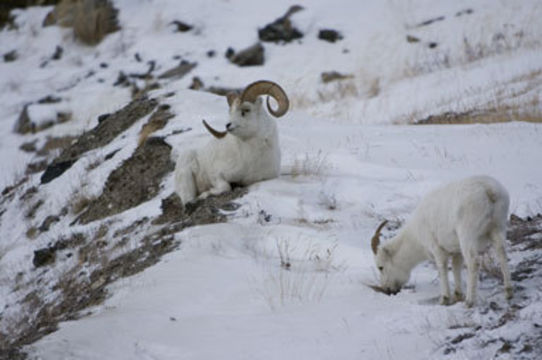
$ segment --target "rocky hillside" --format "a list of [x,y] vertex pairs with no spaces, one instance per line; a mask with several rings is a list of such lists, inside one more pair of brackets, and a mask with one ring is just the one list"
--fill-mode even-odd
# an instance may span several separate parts
[[[296,356],[319,358],[491,358],[536,359],[542,356],[540,291],[542,256],[542,173],[537,167],[541,154],[542,28],[538,20],[542,10],[537,2],[437,2],[429,6],[420,0],[403,4],[375,1],[341,1],[332,7],[326,1],[228,2],[204,1],[179,3],[173,0],[67,0],[59,1],[7,1],[0,6],[0,161],[0,359],[195,358],[236,357],[267,359]],[[501,280],[491,254],[484,256],[479,305],[471,310],[458,303],[446,308],[437,305],[438,283],[433,265],[419,265],[406,289],[394,297],[375,293],[366,285],[377,281],[368,240],[381,218],[391,219],[390,234],[404,222],[424,194],[441,183],[480,172],[495,176],[509,189],[512,200],[507,243],[515,294],[511,302],[504,301]],[[290,97],[292,110],[279,121],[283,167],[279,178],[200,201],[184,209],[174,192],[173,172],[178,154],[210,140],[201,123],[203,117],[218,128],[228,122],[225,94],[258,79],[269,79],[280,83]],[[138,333],[143,317],[148,333]]]

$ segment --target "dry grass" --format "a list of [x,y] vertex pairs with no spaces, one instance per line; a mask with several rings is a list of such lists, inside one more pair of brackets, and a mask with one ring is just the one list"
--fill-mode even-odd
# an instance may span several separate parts
[[330,169],[331,165],[327,159],[327,155],[322,152],[320,149],[317,153],[311,154],[306,153],[303,158],[296,158],[292,167],[291,172],[291,177],[306,176],[321,177],[326,175]]
[[341,100],[348,97],[359,97],[360,93],[356,84],[354,80],[348,80],[344,81],[339,81],[334,83],[334,86],[329,89],[322,90],[318,91],[318,100],[323,103],[334,101]]
[[[419,124],[448,124],[499,123],[517,121],[536,123],[542,123],[542,104],[540,100],[540,90],[542,86],[542,70],[533,70],[503,83],[496,84],[492,94],[482,96],[488,99],[480,102],[476,106],[462,104],[463,98],[459,96],[447,103],[439,105],[454,109],[423,117],[420,111],[415,111],[399,119],[400,123]],[[483,89],[472,90],[471,96],[478,96],[482,95]],[[427,110],[422,112],[427,114]]]
[[420,57],[413,62],[407,64],[403,71],[403,76],[406,78],[412,77],[448,68],[469,64],[485,58],[506,54],[522,49],[539,49],[542,45],[540,40],[531,36],[525,31],[506,26],[493,34],[488,34],[483,31],[476,36],[476,39],[464,37],[462,46],[459,51],[443,50],[437,49],[420,54]]
[[[355,80],[350,78],[331,82],[319,87],[315,97],[311,94],[303,93],[293,93],[290,97],[290,101],[292,108],[311,108],[315,105],[332,102],[338,102],[348,98],[360,97],[362,95]],[[368,92],[370,93],[374,93],[374,88]],[[295,87],[299,88],[301,87],[297,86]],[[378,87],[378,93],[380,90]]]
[[165,127],[169,120],[175,116],[170,110],[170,106],[166,104],[161,104],[158,108],[151,116],[148,122],[144,124],[139,134],[138,146],[141,146],[152,133]]
[[542,123],[542,109],[538,104],[538,96],[529,103],[523,106],[517,105],[511,105],[499,104],[495,107],[491,107],[484,110],[471,110],[463,112],[447,112],[440,114],[429,116],[423,119],[416,118],[412,115],[409,119],[409,123],[425,125],[428,124],[470,124],[479,123],[483,124],[508,122],[517,121],[533,123]]
[[75,38],[87,45],[97,45],[108,34],[117,31],[119,28],[117,18],[118,11],[113,6],[112,2],[108,0],[62,0],[55,8],[53,15],[58,25],[73,28]]
[[92,199],[81,194],[77,193],[76,193],[73,198],[72,202],[71,203],[71,210],[74,215],[76,215],[82,212],[91,203]]
[[291,304],[300,304],[321,301],[335,272],[345,270],[345,265],[335,259],[335,253],[337,246],[324,247],[311,243],[300,245],[299,240],[294,242],[290,239],[276,239],[276,247],[280,263],[278,268],[267,269],[263,277],[261,286],[258,290],[272,310]]

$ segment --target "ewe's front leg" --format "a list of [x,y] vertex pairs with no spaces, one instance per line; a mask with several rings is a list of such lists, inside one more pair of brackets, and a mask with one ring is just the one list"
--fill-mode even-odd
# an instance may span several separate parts
[[448,257],[444,254],[435,254],[435,260],[439,275],[441,292],[440,303],[442,305],[448,305],[450,302],[450,294],[448,278]]
[[454,278],[454,288],[455,286],[454,295],[454,299],[456,302],[464,300],[464,296],[462,290],[461,272],[463,263],[463,258],[461,254],[456,254],[452,256],[452,266]]
[[231,191],[231,187],[229,183],[223,179],[222,178],[218,178],[213,181],[211,189],[202,193],[199,197],[199,198],[204,199],[211,195],[216,195],[214,196],[221,194],[225,192]]

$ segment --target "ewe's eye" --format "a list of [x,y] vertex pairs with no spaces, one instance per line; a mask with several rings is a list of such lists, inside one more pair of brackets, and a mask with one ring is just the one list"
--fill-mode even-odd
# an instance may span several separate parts
[[242,109],[241,112],[241,116],[243,116],[243,117],[250,112],[250,109]]

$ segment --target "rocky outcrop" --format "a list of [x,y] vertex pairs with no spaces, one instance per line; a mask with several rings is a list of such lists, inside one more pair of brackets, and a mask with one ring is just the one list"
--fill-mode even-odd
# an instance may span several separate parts
[[259,40],[266,42],[282,42],[287,43],[303,37],[303,34],[296,28],[292,24],[290,17],[299,11],[303,10],[303,7],[298,5],[294,5],[282,16],[278,18],[273,22],[258,30]]
[[233,63],[241,67],[246,66],[258,66],[264,64],[264,48],[261,43],[257,43],[249,47],[236,53],[231,47],[226,54],[226,57]]
[[101,147],[109,143],[121,133],[127,129],[138,120],[152,112],[158,103],[155,99],[151,99],[144,97],[134,100],[125,107],[112,114],[101,115],[100,120],[96,127],[80,136],[76,142],[67,148],[56,158],[52,162],[41,176],[41,183],[44,184],[49,182],[61,175],[67,170],[87,151]]

